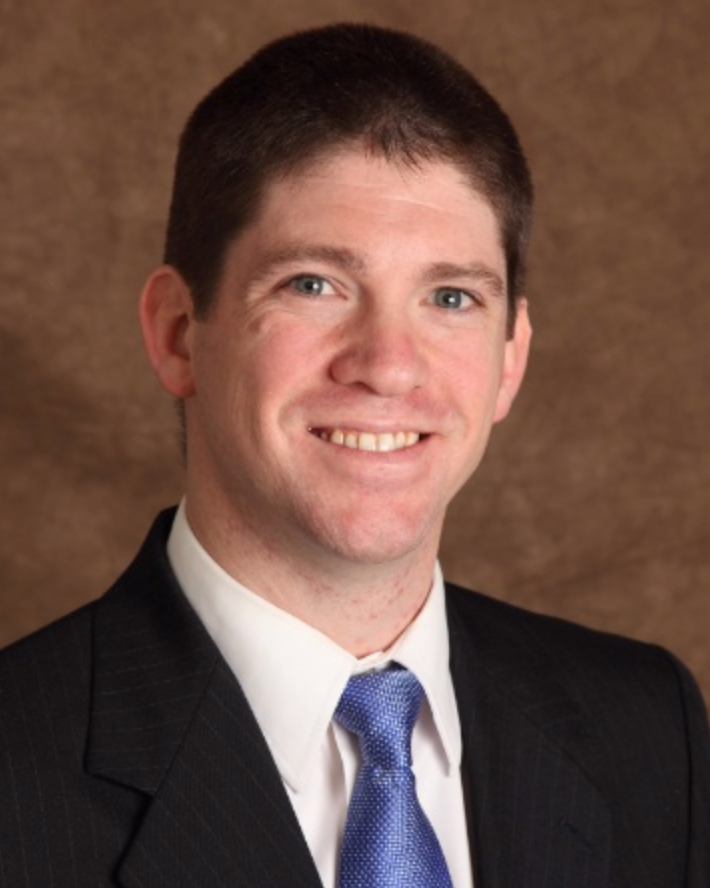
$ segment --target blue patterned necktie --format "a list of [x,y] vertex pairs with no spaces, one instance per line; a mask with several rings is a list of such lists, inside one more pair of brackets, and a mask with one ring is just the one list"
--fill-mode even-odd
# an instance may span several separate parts
[[425,693],[413,673],[396,666],[378,672],[365,673],[351,678],[338,704],[334,720],[358,737],[362,759],[349,806],[340,859],[339,888],[452,888],[452,883],[439,842],[417,798],[414,775],[411,769],[411,736]]

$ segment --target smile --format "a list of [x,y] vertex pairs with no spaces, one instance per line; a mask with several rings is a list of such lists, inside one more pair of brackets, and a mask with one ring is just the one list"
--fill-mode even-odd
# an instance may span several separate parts
[[404,431],[377,433],[335,428],[311,430],[322,440],[351,449],[372,452],[391,452],[410,447],[418,443],[423,436],[416,432],[410,431]]

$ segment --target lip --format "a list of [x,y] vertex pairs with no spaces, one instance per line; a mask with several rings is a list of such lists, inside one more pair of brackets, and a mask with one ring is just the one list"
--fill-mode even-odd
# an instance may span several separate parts
[[355,424],[339,426],[308,427],[310,434],[339,450],[378,456],[403,454],[416,450],[430,437],[429,433],[419,431],[407,426],[390,426],[386,429],[380,429],[376,431]]
[[371,433],[375,434],[394,433],[401,431],[413,431],[423,436],[431,433],[433,428],[424,426],[421,419],[398,419],[389,417],[385,420],[381,421],[349,419],[321,422],[310,422],[307,426],[309,432],[316,433],[323,431],[331,431],[335,429],[350,430],[362,433]]
[[333,444],[352,449],[370,452],[391,452],[411,448],[419,442],[420,438],[419,433],[411,431],[400,431],[393,433],[386,433],[378,434],[337,429],[331,432],[321,432],[320,438]]

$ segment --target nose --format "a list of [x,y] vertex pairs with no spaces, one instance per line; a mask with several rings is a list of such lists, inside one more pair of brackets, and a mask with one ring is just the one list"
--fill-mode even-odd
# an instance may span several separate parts
[[413,323],[405,314],[398,316],[396,312],[371,307],[363,309],[357,318],[353,318],[344,331],[342,344],[331,363],[330,372],[333,379],[340,384],[349,386],[360,385],[383,397],[402,396],[423,385],[427,376],[427,363],[424,351],[424,344]]

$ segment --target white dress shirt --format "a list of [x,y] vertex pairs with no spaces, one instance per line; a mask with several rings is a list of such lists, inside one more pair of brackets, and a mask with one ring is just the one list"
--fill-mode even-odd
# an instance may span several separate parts
[[431,592],[418,617],[389,650],[358,660],[319,631],[253,593],[227,574],[205,551],[188,526],[184,501],[179,508],[168,543],[168,557],[181,587],[243,689],[273,755],[325,888],[336,888],[338,856],[349,801],[360,760],[356,738],[332,721],[335,709],[350,675],[395,661],[415,673],[427,696],[413,734],[412,750],[418,797],[441,843],[455,888],[472,888],[473,884],[460,769],[462,749],[460,724],[449,668],[449,649],[442,575],[437,563]]

